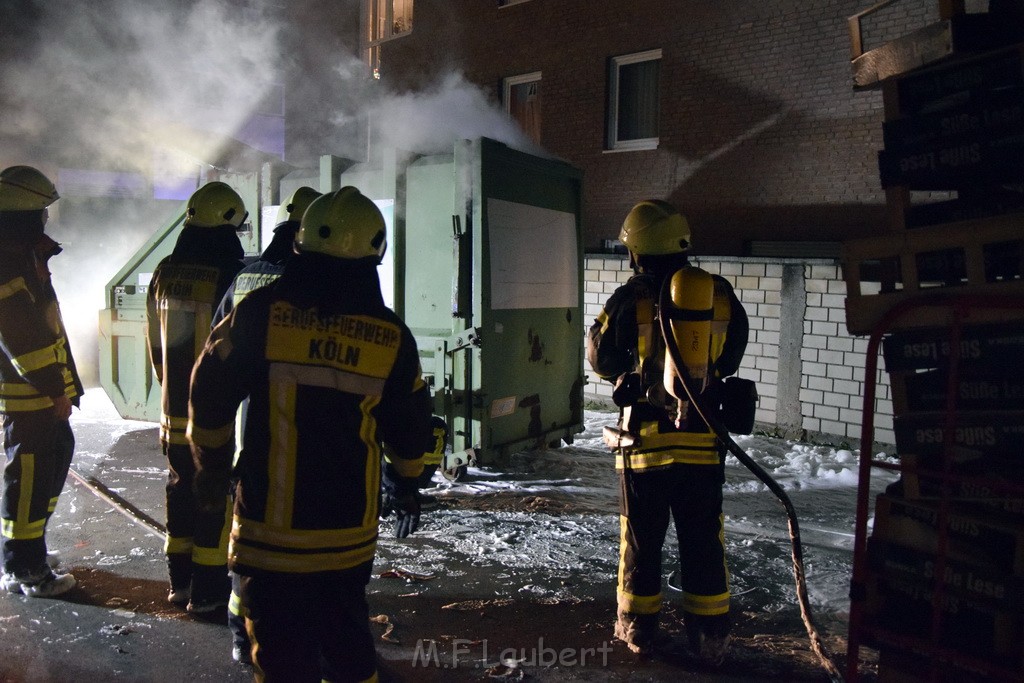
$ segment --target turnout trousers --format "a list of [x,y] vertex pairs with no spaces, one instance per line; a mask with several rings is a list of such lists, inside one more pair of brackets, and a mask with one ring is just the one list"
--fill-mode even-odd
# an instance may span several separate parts
[[722,512],[724,469],[722,465],[676,463],[666,466],[641,470],[620,469],[620,553],[618,578],[616,635],[626,642],[646,646],[654,643],[658,633],[658,621],[662,603],[662,550],[670,517],[674,521],[678,542],[683,608],[687,631],[692,634],[696,630],[719,636],[727,634],[729,627],[729,580],[724,547]]
[[43,410],[1,413],[6,461],[4,469],[2,519],[3,559],[5,571],[17,575],[34,573],[46,567],[46,551],[45,530],[66,480],[72,460],[75,442],[69,421],[57,419],[51,407]]
[[375,647],[369,625],[369,609],[365,594],[372,568],[372,561],[344,571],[311,573],[262,573],[240,576],[241,599],[246,615],[246,624],[252,645],[252,657],[257,681],[271,683],[317,683],[322,680],[337,683],[377,680]]
[[231,593],[228,606],[228,625],[231,632],[233,646],[246,651],[251,651],[251,645],[248,635],[246,623],[246,612],[241,601],[241,585],[242,577],[236,573],[230,571],[231,587]]
[[222,596],[226,599],[230,589],[227,567],[227,542],[230,529],[230,516],[229,494],[225,491],[224,510],[211,513],[199,512],[193,491],[195,468],[190,447],[186,444],[175,444],[162,439],[162,446],[169,468],[166,489],[167,538],[165,546],[172,590],[191,586],[194,599]]

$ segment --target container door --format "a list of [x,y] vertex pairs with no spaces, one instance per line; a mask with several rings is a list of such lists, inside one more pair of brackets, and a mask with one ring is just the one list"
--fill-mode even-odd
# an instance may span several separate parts
[[582,240],[580,227],[581,173],[567,164],[519,152],[491,140],[481,139],[474,145],[478,158],[473,188],[475,261],[474,326],[479,330],[480,346],[474,349],[479,365],[475,401],[478,412],[483,456],[499,458],[524,448],[541,448],[572,440],[573,434],[582,431],[583,343],[582,332]]

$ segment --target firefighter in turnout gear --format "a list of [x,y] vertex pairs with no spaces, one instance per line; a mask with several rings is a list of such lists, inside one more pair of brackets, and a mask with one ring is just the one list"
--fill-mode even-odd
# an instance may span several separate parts
[[[234,305],[249,293],[276,280],[284,270],[285,263],[295,255],[294,241],[299,228],[302,216],[308,207],[321,193],[307,186],[302,186],[295,190],[292,194],[279,208],[272,239],[256,261],[242,269],[237,275],[225,294],[213,320],[214,327],[233,309]],[[232,589],[228,609],[228,623],[232,636],[232,659],[244,664],[251,664],[250,653],[251,647],[245,627],[245,617],[240,598],[240,576],[231,572]],[[247,402],[243,401],[236,423],[236,441],[240,444],[244,426]]]
[[449,428],[444,419],[435,415],[432,419],[433,447],[430,451],[424,454],[424,470],[419,479],[421,487],[427,487],[431,485],[432,478],[441,465],[443,461],[449,436]]
[[683,324],[698,323],[688,330],[686,347],[700,349],[687,370],[690,376],[701,378],[700,404],[719,407],[723,378],[736,372],[747,343],[748,325],[745,311],[726,280],[691,266],[686,256],[692,242],[687,221],[671,204],[660,200],[639,202],[626,216],[619,237],[628,250],[635,275],[613,293],[587,334],[587,359],[597,374],[615,385],[612,399],[621,410],[618,427],[605,429],[606,442],[616,452],[616,468],[620,477],[620,548],[615,635],[637,653],[650,654],[663,640],[658,625],[662,599],[662,548],[671,515],[678,538],[685,625],[691,648],[707,663],[718,666],[725,656],[730,631],[728,574],[724,547],[722,510],[725,448],[675,383],[673,364],[666,361],[666,345],[658,324],[660,293],[668,280],[676,304],[699,288],[706,299],[694,309],[662,313]]
[[57,555],[47,552],[46,527],[68,475],[75,444],[69,419],[73,405],[77,406],[84,391],[75,367],[47,262],[62,249],[44,231],[50,206],[60,198],[52,182],[36,168],[15,165],[0,172],[0,415],[6,459],[3,479],[2,536],[4,572],[0,581],[3,590],[35,597],[54,597],[75,587],[74,575],[53,573]]
[[293,192],[289,199],[279,207],[273,238],[256,261],[245,267],[240,271],[225,294],[212,323],[217,324],[230,312],[234,305],[250,292],[275,280],[283,271],[285,263],[295,254],[294,245],[295,237],[299,229],[302,216],[308,207],[321,193],[307,186],[302,186]]
[[227,604],[231,588],[227,570],[227,518],[229,489],[225,482],[220,509],[198,510],[193,492],[194,465],[187,435],[189,387],[192,368],[209,335],[215,309],[241,266],[244,251],[236,232],[248,217],[241,197],[224,182],[212,181],[197,189],[188,200],[184,225],[171,254],[160,262],[154,272],[147,296],[147,321],[150,358],[162,389],[160,443],[168,465],[166,492],[166,554],[170,583],[169,602],[187,605],[188,612],[207,613]]
[[[434,415],[431,420],[432,434],[432,447],[423,454],[423,469],[416,482],[417,489],[432,487],[432,479],[443,461],[449,434],[447,423],[441,417]],[[402,538],[408,535],[408,529],[418,524],[418,516],[414,518],[402,516],[402,510],[393,507],[397,499],[394,487],[397,478],[385,477],[383,482],[384,486],[384,504],[380,515],[386,519],[393,512],[397,513],[394,528],[396,537]],[[417,490],[414,494],[417,506],[416,515],[422,510],[432,510],[438,507],[437,501],[434,497],[421,493]],[[385,453],[385,468],[390,467],[390,459]]]
[[[257,681],[359,681],[376,679],[375,652],[365,592],[376,552],[383,474],[390,492],[386,504],[412,532],[419,518],[415,495],[425,452],[433,449],[430,389],[421,376],[417,346],[409,329],[383,301],[377,269],[386,248],[386,227],[378,207],[352,186],[316,198],[305,212],[296,242],[298,252],[276,281],[247,295],[213,332],[195,368],[192,381],[189,428],[197,470],[195,486],[201,501],[215,508],[230,478],[238,479],[228,557],[231,570],[241,576],[241,594]],[[242,450],[233,468],[235,410],[246,397],[249,401]]]

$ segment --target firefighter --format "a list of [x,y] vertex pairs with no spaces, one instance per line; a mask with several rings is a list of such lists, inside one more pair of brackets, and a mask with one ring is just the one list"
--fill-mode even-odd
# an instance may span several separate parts
[[[395,513],[402,537],[418,527],[417,479],[423,468],[423,453],[433,448],[430,390],[421,376],[417,346],[409,328],[384,304],[377,269],[386,248],[386,229],[380,210],[352,186],[316,198],[304,214],[296,240],[297,256],[286,263],[280,279],[247,295],[213,331],[192,375],[189,429],[197,470],[195,483],[198,499],[214,508],[231,477],[238,478],[228,559],[231,570],[241,576],[241,595],[257,681],[363,681],[377,677],[366,593],[376,549],[380,513]],[[233,468],[235,410],[246,397],[249,402],[242,449]]]
[[322,194],[307,186],[302,186],[294,191],[287,201],[279,207],[272,240],[263,251],[258,260],[243,268],[238,274],[227,291],[214,317],[213,325],[217,324],[228,314],[235,304],[250,292],[275,280],[283,271],[284,265],[294,254],[294,241],[303,214],[313,200]]
[[[658,199],[639,202],[626,216],[618,239],[628,248],[634,275],[613,293],[588,332],[587,358],[597,375],[614,384],[613,401],[621,408],[618,429],[606,430],[608,444],[616,450],[616,468],[620,478],[620,548],[615,635],[635,653],[649,654],[667,640],[659,631],[659,614],[663,600],[661,554],[670,515],[674,520],[679,546],[684,620],[690,646],[708,665],[722,664],[730,633],[728,574],[724,547],[722,511],[725,449],[691,404],[665,391],[665,342],[658,323],[660,291],[668,278],[687,270],[691,236],[687,220],[674,206]],[[746,346],[748,329],[746,313],[726,279],[702,272],[713,289],[714,315],[704,361],[709,380],[700,403],[715,405],[723,378],[736,372]]]
[[[295,190],[286,202],[279,207],[272,239],[256,261],[241,270],[227,290],[213,319],[214,326],[230,313],[235,304],[251,292],[276,280],[284,270],[284,264],[295,255],[294,242],[302,216],[312,201],[322,194],[307,186],[302,186]],[[232,659],[246,665],[251,664],[250,653],[251,648],[245,628],[245,617],[240,598],[240,580],[237,574],[231,573],[232,590],[228,607],[228,623],[232,636]],[[239,440],[244,430],[246,401],[237,414],[236,436]]]
[[[425,488],[431,485],[433,476],[442,464],[449,434],[449,428],[444,419],[435,415],[432,419],[433,448],[424,454],[424,470],[419,479],[420,486]],[[421,495],[421,502],[425,503],[436,504],[434,500]]]
[[227,604],[231,586],[227,572],[227,517],[229,488],[225,485],[220,510],[198,510],[192,488],[195,469],[187,436],[189,382],[193,365],[209,334],[215,309],[243,263],[244,250],[236,232],[248,217],[240,195],[224,182],[212,181],[198,188],[188,200],[184,226],[171,254],[156,265],[147,298],[148,345],[151,360],[162,390],[160,444],[167,461],[166,510],[167,530],[165,551],[170,581],[169,602],[186,605],[189,612],[203,615]]
[[60,198],[53,183],[37,169],[27,166],[12,166],[0,172],[0,416],[3,426],[5,457],[2,516],[3,574],[0,584],[4,590],[33,597],[55,597],[75,587],[74,575],[54,573],[56,554],[48,553],[45,532],[69,471],[75,444],[69,420],[73,405],[78,407],[83,388],[75,366],[48,268],[48,259],[62,251],[58,244],[44,233],[49,207]]
[[[440,467],[443,461],[448,439],[449,431],[447,424],[443,418],[435,415],[431,419],[432,437],[431,448],[423,454],[423,469],[417,480],[417,488],[427,488],[433,486],[432,480],[434,475]],[[438,508],[438,499],[418,491],[416,494],[421,510],[433,510]],[[402,529],[396,523],[395,530],[396,536],[402,537]],[[388,461],[387,455],[384,462]],[[389,482],[385,481],[385,487]]]

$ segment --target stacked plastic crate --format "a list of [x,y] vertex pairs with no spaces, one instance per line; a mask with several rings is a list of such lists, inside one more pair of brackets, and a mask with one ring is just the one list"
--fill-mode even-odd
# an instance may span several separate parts
[[866,52],[861,49],[861,22],[890,1],[850,19],[855,88],[881,88],[884,102],[883,149],[879,154],[880,182],[886,193],[889,224],[886,234],[845,244],[843,255],[848,330],[879,342],[893,394],[897,462],[874,460],[869,433],[863,442],[860,495],[867,495],[872,470],[882,467],[898,471],[901,478],[874,501],[875,521],[867,538],[867,511],[859,508],[851,598],[849,672],[855,678],[860,644],[879,650],[879,680],[921,681],[1024,680],[1024,25],[1008,23],[996,12],[967,14],[962,3],[940,2],[941,21]]

